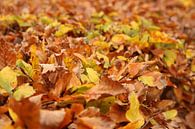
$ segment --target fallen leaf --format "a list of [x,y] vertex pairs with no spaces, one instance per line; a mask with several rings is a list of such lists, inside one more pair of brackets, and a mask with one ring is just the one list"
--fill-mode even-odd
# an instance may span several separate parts
[[151,87],[158,87],[160,89],[164,88],[167,84],[167,82],[165,78],[162,73],[155,71],[153,72],[147,72],[141,76],[137,78],[139,79],[138,80],[142,82],[142,83]]
[[40,64],[43,69],[42,72],[42,74],[44,74],[48,72],[52,72],[50,71],[54,72],[56,69],[55,65],[53,64]]
[[40,123],[42,127],[42,128],[51,129],[57,129],[60,125],[61,123],[64,119],[66,112],[63,110],[56,110],[52,111],[48,110],[42,110],[44,109],[40,110]]
[[73,27],[70,25],[60,25],[58,29],[55,33],[55,36],[60,37],[62,36],[68,32],[73,30]]
[[100,82],[99,81],[99,75],[94,69],[90,68],[86,68],[87,76],[91,82],[96,83]]
[[177,115],[177,110],[173,109],[171,110],[170,110],[163,112],[163,114],[166,120],[170,120],[174,119]]
[[[75,124],[76,124],[78,129],[81,129],[81,127],[91,128],[104,129],[113,129],[115,127],[115,123],[109,118],[100,114],[98,109],[97,109],[93,107],[86,109],[80,113]],[[71,129],[71,124],[70,127]]]
[[87,93],[89,96],[90,101],[92,99],[98,99],[101,95],[106,94],[115,96],[120,94],[125,93],[127,92],[125,88],[121,85],[122,84],[116,81],[113,81],[113,80],[107,77],[102,77],[100,81],[100,83],[93,87],[89,90],[88,89]]
[[164,55],[163,59],[166,63],[168,67],[169,67],[175,63],[177,56],[176,51],[174,50],[166,50],[164,51]]
[[15,65],[16,59],[16,53],[14,49],[14,46],[9,43],[5,43],[7,42],[5,41],[1,38],[0,39],[0,69],[4,68],[2,67],[10,66],[10,67]]
[[9,93],[12,93],[12,90],[16,87],[17,83],[17,76],[18,74],[9,67],[8,66],[4,68],[0,71],[0,86],[4,89]]
[[129,109],[126,113],[126,117],[131,123],[135,123],[129,126],[131,126],[134,125],[132,126],[138,129],[144,124],[144,116],[141,114],[140,109],[140,104],[138,99],[135,93],[133,92],[132,92],[129,97],[130,104],[130,108]]
[[22,69],[25,73],[26,74],[30,77],[32,78],[34,74],[34,72],[32,66],[21,59],[18,59],[16,63],[16,66]]
[[195,118],[195,112],[191,112],[187,114],[185,118],[186,122],[186,123],[190,128],[194,129],[195,127],[195,122],[194,124]]
[[98,52],[96,52],[96,54],[98,58],[99,59],[103,59],[104,61],[104,68],[108,68],[110,66],[109,59],[108,57]]
[[22,85],[18,87],[17,88],[15,92],[14,90],[13,96],[17,101],[22,100],[20,99],[25,98],[29,97],[35,93],[36,93],[32,86],[29,85],[29,83],[27,83]]
[[40,120],[39,122],[40,114],[40,109],[39,105],[37,105],[31,102],[27,99],[24,99],[20,101],[17,101],[13,99],[12,98],[9,102],[9,106],[21,121],[23,123],[19,126],[24,126],[29,128],[32,129],[39,129],[40,125]]
[[6,129],[7,126],[11,125],[12,122],[10,118],[6,115],[1,115],[0,118],[0,128],[2,129]]

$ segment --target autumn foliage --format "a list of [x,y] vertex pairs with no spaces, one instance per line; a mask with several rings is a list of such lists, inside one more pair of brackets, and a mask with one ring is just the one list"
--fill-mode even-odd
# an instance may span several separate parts
[[195,129],[195,15],[195,4],[193,0],[31,0],[0,0],[0,129]]

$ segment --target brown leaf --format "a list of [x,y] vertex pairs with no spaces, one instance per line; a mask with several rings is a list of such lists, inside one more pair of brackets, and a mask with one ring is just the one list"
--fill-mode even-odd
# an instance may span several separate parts
[[165,110],[170,107],[173,107],[175,105],[175,101],[171,100],[161,100],[161,101],[157,103],[157,108],[161,110]]
[[114,105],[110,107],[110,111],[109,111],[108,115],[114,122],[119,123],[128,121],[125,116],[126,111],[123,107],[116,104],[114,104]]
[[79,129],[95,129],[93,128],[100,129],[113,129],[115,127],[115,123],[109,118],[105,116],[101,115],[100,114],[99,110],[93,107],[89,108],[88,108],[84,110],[84,111],[80,113],[75,123],[69,127],[71,128],[71,126],[75,126]]
[[54,95],[59,97],[63,91],[64,93],[65,91],[65,90],[70,81],[71,77],[71,74],[66,71],[62,71],[58,74],[58,78],[55,84],[54,90],[53,88],[51,91],[51,93]]
[[8,125],[11,125],[12,121],[11,120],[8,116],[3,114],[3,115],[0,116],[0,128],[2,129],[6,129],[4,128]]
[[69,108],[65,109],[66,114],[65,115],[64,120],[61,122],[60,129],[63,128],[67,127],[72,121],[73,117],[73,113],[72,113],[71,109],[67,109]]
[[187,114],[186,118],[185,116],[186,122],[186,123],[190,128],[195,129],[195,112],[189,112],[191,113]]
[[14,66],[16,62],[16,53],[14,49],[14,46],[9,43],[6,43],[1,37],[0,39],[0,69],[1,69],[6,66]]
[[25,126],[30,129],[38,129],[40,128],[40,124],[39,120],[40,116],[40,107],[38,105],[31,102],[27,99],[24,99],[20,101],[20,102],[13,99],[10,99],[9,103],[9,107],[15,112],[23,124],[23,126]]
[[55,111],[47,110],[40,110],[40,122],[42,129],[57,129],[60,125],[62,121],[63,121],[66,113],[64,110],[53,110]]
[[130,65],[129,63],[128,69],[130,76],[133,77],[139,73],[139,71],[140,71],[144,68],[144,64],[142,63],[131,63]]
[[118,95],[124,93],[126,93],[127,92],[125,88],[124,88],[122,84],[117,81],[113,81],[113,80],[107,77],[103,77],[100,82],[101,83],[91,88],[87,93],[88,96],[89,94],[89,98],[90,100],[93,99],[98,99],[101,95],[105,94],[110,95],[115,95],[113,96]]

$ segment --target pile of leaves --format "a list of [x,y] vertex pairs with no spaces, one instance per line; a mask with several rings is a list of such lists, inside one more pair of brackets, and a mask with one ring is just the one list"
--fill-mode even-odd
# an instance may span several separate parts
[[184,129],[195,129],[195,17],[195,3],[191,0],[96,0],[52,0],[48,1],[42,0],[35,0],[31,1],[25,0],[1,0],[0,5],[0,99],[0,129],[110,129]]

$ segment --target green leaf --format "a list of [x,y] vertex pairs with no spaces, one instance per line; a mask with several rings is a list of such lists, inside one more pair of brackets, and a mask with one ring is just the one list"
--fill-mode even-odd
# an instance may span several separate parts
[[74,29],[73,28],[71,25],[60,25],[58,30],[55,32],[55,36],[60,37],[64,35],[70,31]]
[[163,59],[166,63],[168,67],[169,67],[174,64],[177,57],[176,52],[175,50],[165,50],[164,53],[165,51]]
[[168,111],[163,112],[163,114],[166,120],[170,120],[174,119],[177,115],[177,110],[173,109]]
[[18,59],[16,63],[16,66],[22,69],[25,73],[26,74],[30,77],[32,78],[34,74],[34,72],[32,66],[21,59]]
[[94,83],[98,83],[99,81],[99,75],[94,69],[90,68],[86,68],[87,75],[90,81]]
[[13,92],[13,97],[18,101],[22,99],[23,98],[29,97],[30,96],[34,94],[35,92],[35,91],[32,86],[29,86],[29,83],[25,83],[27,84],[24,84],[18,87],[14,93]]
[[3,68],[0,72],[0,87],[4,89],[9,93],[12,93],[12,89],[17,85],[17,76],[18,74],[9,67],[7,67]]
[[138,80],[142,82],[144,84],[149,86],[153,86],[154,84],[154,78],[152,76],[148,76],[144,75],[139,77],[138,76]]
[[138,99],[135,93],[136,92],[132,92],[129,96],[130,106],[129,110],[126,112],[126,117],[130,122],[135,123],[133,122],[138,122],[138,128],[140,128],[144,123],[144,118],[139,109],[140,108],[140,104]]

